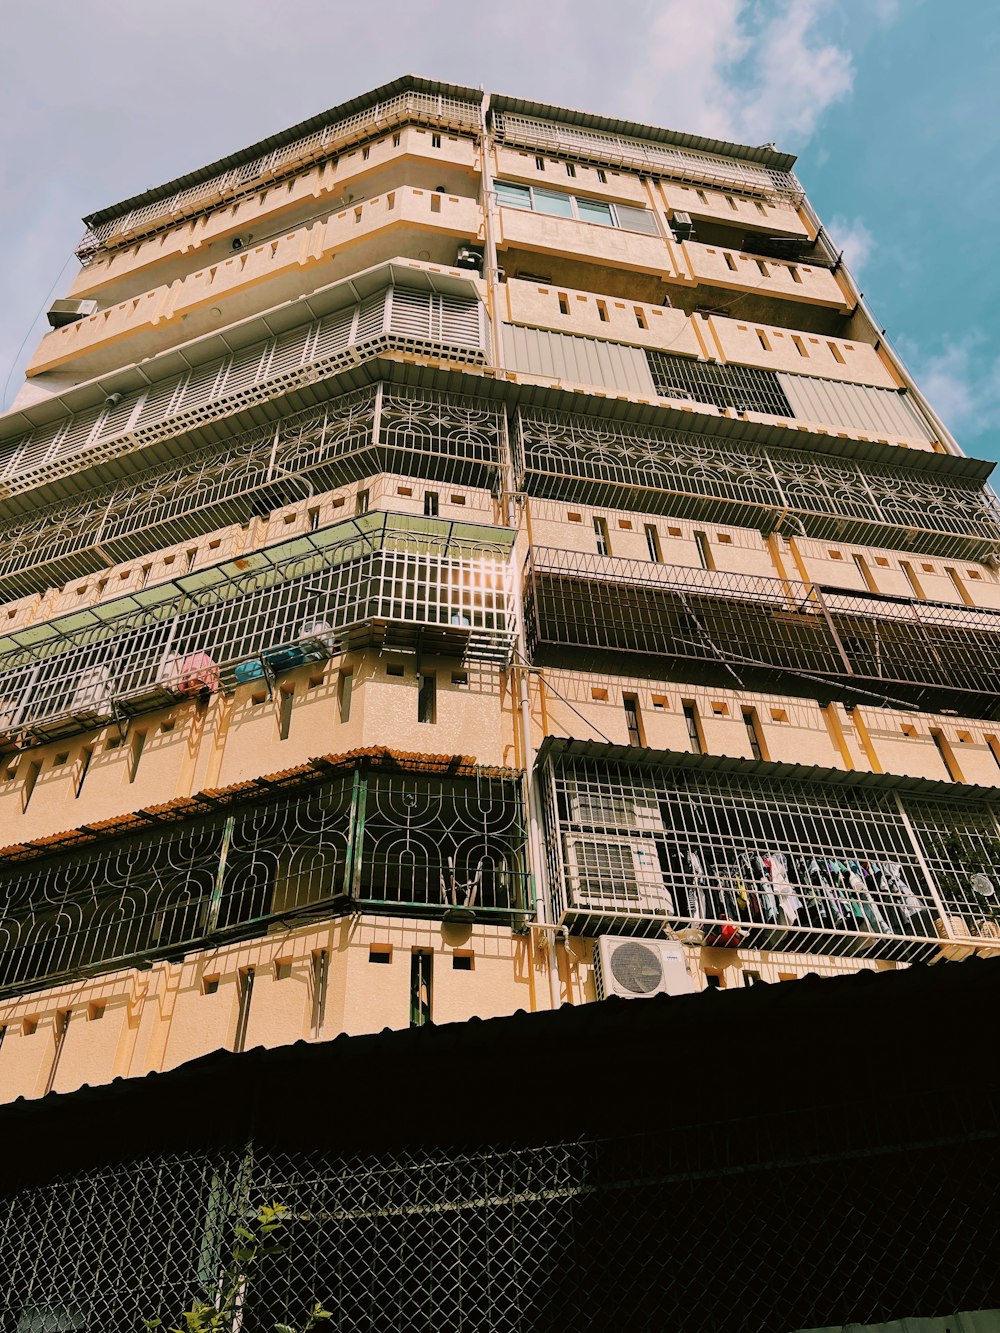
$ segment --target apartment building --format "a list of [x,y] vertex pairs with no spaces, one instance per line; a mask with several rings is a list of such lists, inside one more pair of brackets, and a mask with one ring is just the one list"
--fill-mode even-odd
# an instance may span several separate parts
[[[993,464],[965,456],[886,341],[783,154],[408,77],[87,218],[77,277],[53,310],[12,408],[0,418],[0,870],[7,904],[0,930],[0,1099],[6,1102],[174,1070],[203,1055],[588,1004],[610,994],[645,997],[933,964],[938,971],[1000,949],[1000,510],[986,483]],[[91,1328],[70,1301],[59,1321],[17,1328]]]

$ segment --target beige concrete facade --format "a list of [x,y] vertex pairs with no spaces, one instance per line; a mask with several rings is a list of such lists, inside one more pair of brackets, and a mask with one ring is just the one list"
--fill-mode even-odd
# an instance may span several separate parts
[[[185,365],[213,364],[201,345],[257,316],[290,330],[289,304],[394,260],[402,312],[397,340],[255,397],[231,385],[182,420],[115,452],[97,429],[60,481],[42,459],[6,477],[12,526],[38,515],[38,531],[0,546],[0,865],[12,907],[0,925],[0,1101],[168,1069],[220,1047],[251,1048],[595,1001],[601,937],[681,940],[692,990],[954,959],[995,948],[1000,911],[970,884],[1000,852],[999,518],[983,477],[944,433],[869,317],[781,154],[749,149],[725,167],[746,188],[720,189],[717,170],[649,171],[503,138],[486,109],[470,101],[463,130],[422,112],[215,198],[201,180],[97,216],[70,299],[97,299],[98,311],[46,334],[27,368],[51,420],[90,381],[184,347]],[[502,324],[553,336],[551,366],[505,364]],[[156,468],[144,505],[117,509],[116,490]],[[28,393],[0,431],[43,430]],[[448,319],[477,353],[459,364],[446,348]],[[599,377],[609,365],[647,377],[642,391]],[[530,208],[503,203],[497,182],[534,190]],[[821,386],[784,396],[782,376]],[[72,515],[100,496],[100,522]],[[180,687],[162,663],[186,663]],[[740,292],[739,317],[720,312]]]

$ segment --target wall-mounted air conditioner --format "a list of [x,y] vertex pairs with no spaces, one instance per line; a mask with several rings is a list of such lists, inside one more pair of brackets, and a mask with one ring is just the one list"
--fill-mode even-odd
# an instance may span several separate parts
[[612,936],[603,936],[598,939],[595,951],[594,967],[597,998],[601,1000],[613,995],[625,998],[646,998],[663,993],[674,995],[693,993],[694,985],[686,965],[683,944],[672,940],[643,940]]
[[670,223],[673,234],[676,240],[680,242],[686,242],[692,238],[694,231],[693,223],[689,214],[685,212],[675,212]]
[[566,865],[569,906],[609,913],[662,912],[669,907],[656,847],[652,839],[579,835],[569,835],[566,839]]
[[483,251],[475,247],[463,244],[459,247],[455,264],[457,268],[475,271],[482,277],[484,263]]
[[77,321],[96,313],[98,308],[96,300],[91,299],[79,300],[62,299],[54,302],[47,313],[48,322],[52,328],[59,328]]

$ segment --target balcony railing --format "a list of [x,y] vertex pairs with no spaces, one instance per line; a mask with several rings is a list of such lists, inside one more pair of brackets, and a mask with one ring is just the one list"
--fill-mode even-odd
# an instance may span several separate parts
[[0,737],[27,745],[82,731],[171,702],[256,679],[267,682],[281,670],[371,645],[414,649],[500,663],[508,661],[514,629],[508,556],[516,533],[506,529],[374,511],[284,542],[0,637]]
[[104,407],[75,414],[0,445],[0,477],[8,494],[16,494],[72,472],[80,466],[128,453],[324,379],[348,367],[388,351],[412,352],[444,359],[482,364],[489,360],[489,320],[479,299],[390,286],[358,303],[165,380]]
[[540,754],[548,846],[559,917],[574,930],[588,935],[695,932],[682,938],[712,946],[915,961],[1000,951],[1000,793],[958,797],[942,783],[891,780],[877,776],[666,752],[640,751],[548,738]]
[[680,668],[695,665],[736,682],[815,695],[818,686],[849,697],[939,709],[957,706],[974,716],[1000,716],[1000,611],[877,595],[774,578],[720,572],[548,548],[532,548],[526,578],[529,642],[536,653],[552,648],[576,648],[670,659]]
[[340,152],[346,147],[378,136],[390,129],[410,122],[477,134],[481,125],[479,105],[454,98],[409,91],[352,116],[331,123],[311,134],[235,168],[173,194],[148,203],[89,229],[75,252],[82,263],[87,264],[101,251],[113,250],[244,197]]
[[932,470],[872,463],[678,430],[666,430],[609,419],[537,409],[518,409],[513,441],[519,485],[530,495],[660,513],[702,522],[797,532],[814,539],[856,543],[973,560],[983,559],[1000,549],[1000,511],[992,494],[980,482],[936,476]]
[[506,113],[495,113],[492,121],[497,141],[599,164],[610,163],[639,171],[646,175],[659,176],[697,184],[705,184],[758,197],[799,201],[804,197],[804,191],[794,174],[751,163],[668,145]]
[[[270,928],[351,911],[509,922],[530,909],[523,857],[524,836],[518,775],[486,769],[443,774],[444,762],[423,772],[411,761],[401,773],[388,757],[382,762],[331,756],[303,776],[282,777],[280,785],[299,789],[276,799],[229,805],[227,793],[213,793],[191,817],[178,821],[177,812],[145,812],[142,832],[124,835],[106,828],[96,844],[0,868],[0,995],[107,971],[267,932]],[[339,776],[324,775],[323,769],[343,769]]]
[[123,561],[148,557],[151,550],[198,538],[209,532],[381,472],[433,478],[444,483],[498,490],[505,426],[499,406],[474,398],[381,384],[336,397],[323,405],[238,434],[219,443],[148,468],[130,478],[33,511],[28,517],[7,522],[0,537],[0,599],[12,599],[56,587]]

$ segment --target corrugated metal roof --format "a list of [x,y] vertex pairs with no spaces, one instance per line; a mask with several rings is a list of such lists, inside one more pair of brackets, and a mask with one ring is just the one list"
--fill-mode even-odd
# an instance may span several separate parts
[[682,770],[703,773],[748,774],[761,779],[786,780],[852,788],[872,788],[959,801],[978,800],[1000,805],[1000,788],[894,774],[881,774],[773,761],[751,760],[721,755],[658,750],[571,738],[546,736],[537,752],[536,763],[540,765],[547,759],[578,758],[599,760],[631,767],[640,766],[665,770]]
[[850,1323],[846,1325],[840,1324],[817,1329],[801,1330],[797,1333],[998,1333],[1000,1329],[1000,1309],[961,1312],[933,1317],[910,1317],[885,1323],[869,1324]]
[[401,92],[416,91],[479,102],[483,94],[477,89],[428,79],[415,75],[404,75],[391,81],[204,166],[92,213],[83,218],[84,224],[94,227],[133,209],[201,183],[225,171],[245,164],[266,153],[285,146],[321,129],[330,122],[356,114]]

